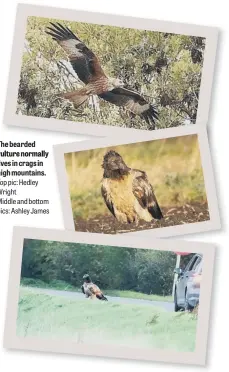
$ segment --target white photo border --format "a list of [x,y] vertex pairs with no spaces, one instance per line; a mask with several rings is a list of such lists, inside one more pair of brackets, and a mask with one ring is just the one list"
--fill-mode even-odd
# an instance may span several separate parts
[[[198,242],[190,242],[179,240],[142,239],[133,237],[127,237],[122,235],[112,236],[101,234],[78,233],[62,230],[21,227],[16,226],[13,231],[11,258],[8,289],[8,293],[4,337],[4,347],[8,349],[15,349],[62,353],[130,359],[136,360],[155,361],[199,365],[205,365],[206,359],[208,333],[210,310],[215,248],[213,244]],[[128,347],[118,346],[79,344],[73,342],[48,340],[44,338],[30,337],[22,338],[17,336],[16,329],[22,258],[24,239],[36,239],[77,243],[103,245],[109,245],[115,247],[122,246],[133,248],[162,250],[167,251],[177,251],[203,254],[203,278],[201,284],[201,296],[198,315],[196,338],[196,346],[194,352],[178,352],[153,348],[141,349]]]
[[106,138],[56,145],[54,146],[54,155],[62,209],[65,229],[70,230],[75,230],[73,215],[69,190],[68,179],[65,164],[64,154],[67,153],[108,147],[155,140],[159,139],[176,137],[197,134],[198,139],[202,166],[209,211],[210,219],[206,221],[192,223],[180,225],[137,231],[123,234],[126,235],[134,234],[135,236],[148,237],[146,236],[161,238],[209,231],[214,230],[219,230],[221,227],[218,204],[216,192],[210,152],[206,128],[203,126],[191,126],[187,127],[170,128],[166,132],[161,131],[133,134],[131,136],[124,134],[121,136],[114,136]]

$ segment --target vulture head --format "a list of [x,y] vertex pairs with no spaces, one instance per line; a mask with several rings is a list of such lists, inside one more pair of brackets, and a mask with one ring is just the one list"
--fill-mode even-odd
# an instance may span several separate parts
[[91,282],[90,276],[87,274],[86,274],[83,276],[84,282],[89,283]]
[[105,155],[103,160],[102,167],[104,170],[104,177],[107,178],[114,178],[122,176],[129,173],[130,168],[128,168],[121,156],[116,151],[110,150]]

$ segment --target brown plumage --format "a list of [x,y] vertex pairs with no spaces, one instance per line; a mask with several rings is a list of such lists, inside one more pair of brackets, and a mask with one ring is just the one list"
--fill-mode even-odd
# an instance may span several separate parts
[[84,103],[88,99],[90,95],[97,95],[104,100],[120,107],[123,107],[128,110],[134,115],[138,115],[148,123],[151,130],[155,129],[155,121],[158,117],[158,114],[153,105],[149,103],[140,95],[138,93],[125,88],[119,79],[111,78],[107,77],[104,72],[97,57],[95,55],[68,27],[64,27],[58,23],[51,23],[52,27],[48,27],[46,33],[52,36],[52,37],[65,51],[74,70],[77,74],[80,80],[85,84],[84,88],[69,93],[61,94],[62,97],[71,101],[74,105],[77,108]]
[[105,301],[108,301],[106,297],[103,294],[99,287],[92,282],[89,275],[87,274],[85,274],[83,278],[84,280],[84,282],[82,286],[81,287],[82,293],[84,293],[86,298],[93,299],[97,298],[97,299]]
[[161,210],[159,206],[152,187],[144,171],[129,168],[125,163],[120,155],[112,149],[105,154],[102,166],[104,170],[101,190],[105,203],[112,214],[116,217],[119,222],[126,223],[131,223],[135,222],[137,224],[139,220],[151,221],[153,218],[158,219],[162,219],[163,217]]

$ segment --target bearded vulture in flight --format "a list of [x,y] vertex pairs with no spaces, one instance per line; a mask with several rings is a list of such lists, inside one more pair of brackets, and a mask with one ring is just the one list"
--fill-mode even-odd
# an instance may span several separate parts
[[82,293],[84,293],[86,298],[94,299],[95,298],[100,299],[98,300],[108,301],[106,297],[103,294],[99,287],[92,282],[89,275],[87,274],[86,273],[83,277],[84,281],[83,285],[81,287]]
[[90,95],[97,95],[104,100],[130,111],[134,115],[138,115],[146,121],[150,126],[150,130],[155,130],[155,121],[158,117],[158,113],[152,104],[148,103],[140,94],[131,90],[124,88],[123,85],[119,79],[107,77],[104,72],[97,57],[95,55],[68,27],[64,27],[58,23],[55,24],[51,22],[52,27],[47,27],[46,33],[52,36],[52,37],[65,51],[74,70],[80,79],[85,85],[83,88],[60,95],[62,97],[71,101],[74,105],[76,109],[88,99]]
[[162,219],[163,217],[161,210],[159,206],[152,187],[144,171],[129,168],[125,163],[120,155],[112,150],[106,153],[104,157],[102,167],[104,170],[101,191],[102,195],[107,206],[110,211],[120,223],[136,223],[137,226],[139,220],[142,220],[150,222],[154,219]]

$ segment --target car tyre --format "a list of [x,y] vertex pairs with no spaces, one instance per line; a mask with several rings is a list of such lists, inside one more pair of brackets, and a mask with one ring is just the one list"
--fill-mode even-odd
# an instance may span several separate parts
[[185,295],[185,305],[184,310],[187,311],[191,312],[193,309],[193,307],[189,304],[188,299],[187,293],[187,289],[186,288]]
[[174,311],[177,312],[181,310],[181,309],[178,305],[177,300],[177,296],[176,291],[175,289],[174,298]]

